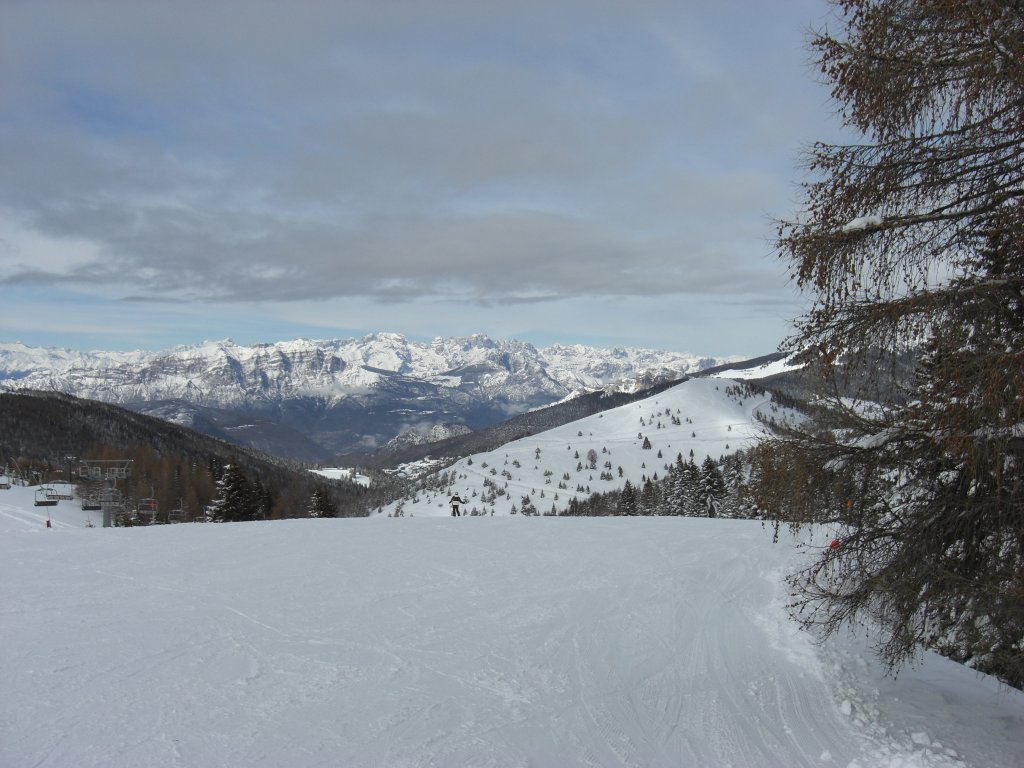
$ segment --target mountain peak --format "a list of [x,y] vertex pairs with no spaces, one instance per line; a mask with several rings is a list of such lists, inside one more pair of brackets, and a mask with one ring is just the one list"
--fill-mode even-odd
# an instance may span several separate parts
[[[562,400],[572,392],[605,389],[633,391],[652,382],[681,378],[706,365],[706,359],[691,354],[622,348],[611,350],[575,345],[554,345],[542,350],[517,339],[495,340],[481,333],[420,343],[393,332],[380,332],[357,339],[321,341],[302,339],[244,346],[227,339],[177,347],[157,353],[86,353],[0,344],[0,386],[61,391],[91,399],[123,404],[143,412],[156,412],[170,401],[189,405],[175,409],[202,429],[213,423],[220,424],[217,432],[269,451],[290,455],[288,445],[308,445],[310,439],[334,453],[375,448],[405,431],[424,432],[439,424],[464,424],[474,429],[492,425],[515,414]],[[258,422],[266,424],[265,429],[239,428]],[[285,441],[282,429],[294,430]]]

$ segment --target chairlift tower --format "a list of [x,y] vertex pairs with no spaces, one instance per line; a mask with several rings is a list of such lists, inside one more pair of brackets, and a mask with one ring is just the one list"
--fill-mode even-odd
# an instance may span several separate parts
[[123,493],[117,486],[118,481],[127,480],[130,476],[133,459],[80,459],[80,477],[89,481],[89,499],[94,505],[97,501],[103,513],[103,528],[112,527],[114,515],[123,511]]

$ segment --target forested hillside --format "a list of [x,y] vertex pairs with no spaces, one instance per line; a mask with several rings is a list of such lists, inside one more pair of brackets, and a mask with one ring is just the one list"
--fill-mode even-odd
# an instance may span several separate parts
[[312,496],[318,487],[329,500],[331,508],[340,516],[363,516],[368,506],[378,501],[397,481],[378,476],[370,488],[311,475],[303,465],[275,458],[217,440],[173,424],[107,404],[49,392],[0,392],[0,466],[7,465],[21,474],[46,480],[69,475],[77,481],[78,461],[84,459],[131,459],[131,476],[121,488],[128,499],[155,498],[161,511],[182,506],[190,517],[197,516],[217,499],[227,466],[233,467],[229,475],[244,496],[240,519],[270,519],[308,516]]

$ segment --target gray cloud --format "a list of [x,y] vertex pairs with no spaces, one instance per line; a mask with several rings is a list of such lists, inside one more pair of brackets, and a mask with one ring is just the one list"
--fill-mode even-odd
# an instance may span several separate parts
[[95,3],[45,2],[5,5],[0,31],[0,168],[0,239],[11,221],[46,238],[89,243],[92,255],[71,262],[16,245],[0,251],[3,280],[13,285],[60,284],[132,297],[158,292],[164,300],[288,301],[356,296],[385,302],[414,297],[492,306],[587,297],[772,293],[778,269],[768,257],[769,216],[790,210],[792,155],[822,97],[805,82],[793,83],[802,30],[823,7],[813,0],[780,8],[756,2],[394,2],[299,3],[251,2],[152,4],[109,0]]

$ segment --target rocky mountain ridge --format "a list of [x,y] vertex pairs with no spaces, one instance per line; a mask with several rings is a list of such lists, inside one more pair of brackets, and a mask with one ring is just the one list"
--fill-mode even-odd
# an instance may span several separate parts
[[0,345],[0,387],[63,392],[85,398],[120,404],[273,453],[313,460],[348,451],[372,448],[405,433],[427,434],[440,424],[460,424],[475,429],[582,392],[598,390],[632,391],[656,381],[677,378],[730,360],[655,350],[556,345],[540,349],[519,340],[494,340],[482,334],[417,343],[399,334],[380,333],[346,340],[296,340],[247,346],[228,340],[181,346],[159,352],[87,352],[31,347],[18,343]]

